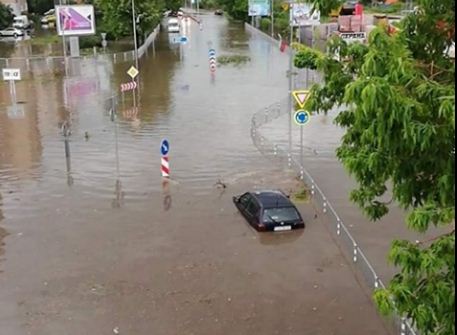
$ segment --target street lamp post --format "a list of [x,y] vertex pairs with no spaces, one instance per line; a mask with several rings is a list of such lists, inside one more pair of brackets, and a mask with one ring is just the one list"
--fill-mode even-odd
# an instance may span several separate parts
[[135,0],[132,0],[132,14],[133,28],[134,42],[135,64],[138,71],[139,69],[138,48],[137,39],[136,21],[135,6]]

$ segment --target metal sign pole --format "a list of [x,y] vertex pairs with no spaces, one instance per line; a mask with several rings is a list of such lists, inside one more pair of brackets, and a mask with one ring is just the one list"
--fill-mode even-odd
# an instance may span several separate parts
[[275,33],[274,26],[274,0],[271,0],[271,35],[274,39],[274,31]]
[[293,8],[292,10],[293,3],[291,3],[290,6],[290,24],[289,22],[290,27],[290,31],[289,56],[289,97],[288,102],[289,116],[288,120],[289,126],[289,153],[293,152],[292,151],[292,119],[293,115],[292,111],[293,107],[293,99],[292,95],[293,89],[293,54],[291,46],[292,46],[293,38],[293,34],[294,28],[293,30],[292,14]]

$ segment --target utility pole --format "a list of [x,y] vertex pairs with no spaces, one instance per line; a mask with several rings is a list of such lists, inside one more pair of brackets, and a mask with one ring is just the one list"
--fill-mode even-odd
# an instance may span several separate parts
[[[63,29],[61,30],[62,34],[63,52],[64,57],[65,75],[68,76],[68,72],[67,55],[67,51],[65,33]],[[63,28],[62,27],[62,23],[60,21],[60,17],[57,21],[60,25],[59,29]],[[62,0],[59,0],[59,5],[61,6],[63,5]],[[56,15],[60,15],[61,14],[56,12]],[[65,2],[66,5],[66,0],[64,0]]]

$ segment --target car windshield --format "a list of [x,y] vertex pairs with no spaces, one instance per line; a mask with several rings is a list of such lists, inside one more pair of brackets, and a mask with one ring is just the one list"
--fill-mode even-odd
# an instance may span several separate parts
[[296,221],[300,219],[299,215],[297,211],[294,207],[282,207],[284,208],[279,208],[265,209],[264,213],[263,220],[266,223],[282,222],[291,221]]

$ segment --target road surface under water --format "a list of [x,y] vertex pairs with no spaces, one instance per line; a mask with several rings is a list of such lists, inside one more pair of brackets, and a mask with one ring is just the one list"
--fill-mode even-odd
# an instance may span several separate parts
[[[80,64],[81,77],[64,79],[43,76],[19,83],[17,89],[20,108],[12,109],[7,86],[0,87],[0,330],[7,335],[108,334],[202,335],[227,334],[388,334],[370,301],[311,204],[299,205],[309,226],[305,231],[282,235],[258,234],[246,225],[233,206],[231,196],[255,188],[281,188],[288,192],[297,188],[297,182],[258,153],[250,138],[250,120],[254,112],[284,97],[287,85],[287,59],[267,41],[248,35],[240,24],[230,24],[222,18],[205,15],[203,31],[189,21],[186,33],[190,40],[185,46],[171,46],[167,33],[162,33],[154,51],[141,61],[139,109],[132,108],[132,96],[119,97],[118,118],[113,123],[107,94],[129,80],[125,72],[132,64],[112,65],[102,61]],[[219,67],[213,78],[209,71],[208,51],[210,44],[219,55],[240,54],[251,56],[251,61],[245,65]],[[169,138],[172,179],[169,185],[163,184],[160,174],[160,141]],[[61,126],[66,121],[72,130],[67,144],[71,154],[67,160]],[[218,179],[227,185],[226,189],[215,187]]]

